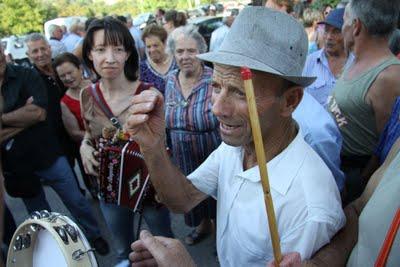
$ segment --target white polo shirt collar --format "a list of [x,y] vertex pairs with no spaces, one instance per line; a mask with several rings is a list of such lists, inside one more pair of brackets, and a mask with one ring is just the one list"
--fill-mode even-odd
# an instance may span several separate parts
[[[270,161],[267,164],[267,168],[270,187],[282,195],[286,195],[291,185],[293,180],[296,176],[301,167],[303,160],[300,156],[303,154],[294,152],[299,146],[297,144],[301,141],[302,137],[299,129],[299,132],[287,148],[286,148],[280,153]],[[255,183],[260,181],[259,167],[255,166],[245,171],[243,171],[235,175],[235,178],[243,179],[248,180]],[[240,150],[242,160],[243,158],[243,149]],[[287,162],[292,162],[288,166]]]

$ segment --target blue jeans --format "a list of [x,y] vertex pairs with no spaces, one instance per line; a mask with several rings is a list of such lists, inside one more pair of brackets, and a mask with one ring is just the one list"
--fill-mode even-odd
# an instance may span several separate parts
[[[108,227],[113,236],[113,244],[117,254],[117,260],[120,261],[128,259],[128,256],[131,251],[130,246],[134,240],[135,230],[134,220],[135,214],[131,209],[121,206],[105,203],[104,201],[100,201],[100,205],[102,212]],[[169,210],[165,207],[156,208],[150,205],[146,205],[143,210],[143,216],[151,232],[155,235],[159,235],[169,237],[174,237],[171,228],[171,224]]]
[[[74,221],[80,225],[85,233],[86,237],[90,240],[100,236],[100,230],[89,203],[86,198],[82,195],[80,191],[72,170],[65,156],[60,156],[51,167],[45,170],[37,171],[34,173],[37,175],[52,187],[53,189],[59,196],[74,218]],[[43,188],[36,197],[23,200],[28,211],[30,213],[37,210],[41,210],[45,209],[50,210]]]

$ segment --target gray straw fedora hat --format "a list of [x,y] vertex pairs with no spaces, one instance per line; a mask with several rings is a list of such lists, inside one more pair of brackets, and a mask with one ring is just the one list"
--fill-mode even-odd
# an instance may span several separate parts
[[315,77],[303,77],[302,73],[307,55],[308,49],[308,39],[305,31],[302,25],[292,17],[284,13],[263,7],[247,7],[240,12],[223,42],[220,48],[217,52],[211,52],[198,55],[200,59],[211,62],[230,66],[241,67],[243,66],[251,69],[278,75],[287,80],[302,86],[308,86],[314,82]]

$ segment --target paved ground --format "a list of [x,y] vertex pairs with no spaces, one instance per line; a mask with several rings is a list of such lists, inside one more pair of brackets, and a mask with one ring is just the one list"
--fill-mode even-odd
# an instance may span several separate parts
[[[215,238],[211,236],[194,246],[187,247],[198,266],[205,266],[210,267],[219,266],[214,255],[215,247]],[[17,199],[6,196],[6,200],[12,212],[17,224],[20,224],[28,215],[23,202],[19,199]],[[47,198],[50,205],[53,210],[64,214],[72,218],[69,212],[62,203],[57,194],[50,188],[46,187],[45,189]],[[186,234],[190,232],[191,229],[184,224],[183,215],[172,214],[172,226],[175,236],[182,240]],[[95,212],[95,215],[99,222],[102,232],[105,233],[105,237],[111,245],[112,242],[110,234],[106,226],[100,209],[97,202],[90,198],[89,201],[90,201]],[[97,256],[98,262],[100,267],[112,267],[115,263],[115,252],[113,249],[107,256]],[[145,222],[142,228],[146,228]]]

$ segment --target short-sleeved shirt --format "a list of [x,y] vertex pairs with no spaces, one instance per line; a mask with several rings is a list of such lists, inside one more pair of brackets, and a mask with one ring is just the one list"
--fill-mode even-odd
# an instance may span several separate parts
[[[5,168],[10,167],[11,169],[15,167],[36,170],[40,170],[45,169],[51,166],[61,152],[59,143],[52,131],[48,119],[44,122],[40,122],[26,129],[12,138],[3,142],[3,153],[9,153],[6,151],[16,152],[19,156],[18,162],[13,162],[12,166],[4,166]],[[46,86],[36,70],[13,65],[7,65],[6,70],[5,79],[1,88],[4,101],[4,108],[3,113],[8,113],[23,107],[29,98],[33,96],[33,104],[38,106],[47,110],[48,102]],[[6,128],[7,124],[2,126]]]
[[57,136],[61,137],[60,136],[66,133],[62,120],[62,115],[60,103],[61,99],[64,95],[66,91],[65,87],[60,87],[56,81],[53,77],[43,73],[36,67],[32,67],[40,74],[45,85],[47,90],[48,104],[48,111],[49,111],[47,115],[51,126],[53,127],[56,132]]
[[71,147],[72,142],[64,126],[62,119],[62,115],[60,103],[61,99],[64,95],[66,91],[66,88],[60,87],[54,78],[42,72],[35,66],[33,67],[40,74],[47,90],[48,104],[48,109],[47,118],[54,135],[58,138],[63,154],[70,156],[73,154]]
[[[337,79],[333,74],[330,69],[328,61],[323,48],[319,50],[314,52],[307,56],[307,58],[303,72],[304,76],[318,77],[312,84],[304,89],[310,94],[325,108],[327,107],[327,102],[328,98],[332,91]],[[353,54],[350,54],[347,60],[346,65],[350,64],[354,59]]]
[[53,59],[59,55],[63,53],[67,52],[67,49],[64,43],[54,38],[50,38],[49,43],[49,44],[51,47],[52,57]]
[[141,38],[142,33],[140,29],[134,26],[132,26],[129,30],[135,42],[136,49],[140,49],[145,47],[145,45],[142,39]]
[[78,35],[74,33],[69,33],[62,41],[64,44],[67,50],[67,52],[71,52],[72,53],[79,43],[83,38]]
[[168,72],[163,75],[156,71],[151,65],[147,59],[140,61],[140,77],[141,81],[153,84],[156,89],[158,89],[164,96],[165,90],[166,80],[170,72],[178,68],[178,67],[175,60],[173,59],[170,66]]
[[[281,246],[283,253],[298,251],[303,259],[307,259],[321,247],[329,242],[331,238],[345,223],[345,218],[341,205],[340,195],[333,176],[323,161],[303,139],[300,130],[294,140],[279,154],[267,163],[268,172]],[[258,166],[243,171],[243,161],[244,153],[243,148],[229,146],[223,142],[207,159],[202,165],[192,173],[188,177],[199,190],[217,199],[217,248],[221,266],[259,266],[265,267],[267,262],[273,259],[273,253],[267,218],[263,192],[259,172]]]
[[186,175],[196,169],[221,142],[219,131],[219,123],[211,109],[211,102],[212,88],[211,84],[212,78],[212,69],[204,66],[202,74],[197,82],[193,87],[189,96],[185,98],[182,93],[182,89],[179,82],[179,70],[175,70],[168,76],[165,94],[165,111],[166,129],[168,130],[169,142],[169,146],[171,149],[173,161],[182,171]]
[[341,192],[343,190],[345,182],[345,177],[340,168],[341,161],[340,160],[340,156],[342,145],[342,137],[334,119],[330,115],[327,110],[324,109],[311,95],[306,92],[304,92],[302,100],[293,113],[293,117],[299,125],[304,139],[322,159],[331,171],[335,179],[339,189]]

